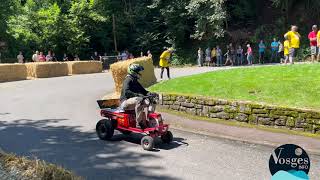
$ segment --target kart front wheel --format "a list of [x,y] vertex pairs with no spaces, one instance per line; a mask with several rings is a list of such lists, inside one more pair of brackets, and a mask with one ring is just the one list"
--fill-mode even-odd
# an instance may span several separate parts
[[102,119],[104,120],[101,120],[97,123],[96,128],[96,132],[98,136],[101,140],[107,140],[111,139],[114,133],[114,128],[111,121],[106,119]]
[[153,150],[154,146],[154,139],[150,136],[144,136],[141,140],[141,145],[143,148],[143,149],[148,151]]
[[161,138],[163,142],[168,144],[172,142],[173,140],[173,133],[172,135],[171,131],[167,131],[164,135],[161,136]]

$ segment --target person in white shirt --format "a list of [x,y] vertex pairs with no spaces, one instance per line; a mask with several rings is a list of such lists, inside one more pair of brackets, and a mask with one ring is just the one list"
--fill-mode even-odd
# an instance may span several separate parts
[[17,57],[18,63],[24,63],[24,57],[21,51],[20,51],[18,56]]
[[33,53],[32,60],[34,62],[38,62],[39,61],[39,57],[38,57],[39,55],[39,51],[36,51],[34,55]]

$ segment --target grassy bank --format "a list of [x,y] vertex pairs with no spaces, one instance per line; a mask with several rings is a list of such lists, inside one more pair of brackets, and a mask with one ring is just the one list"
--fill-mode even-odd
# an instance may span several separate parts
[[276,66],[249,68],[243,68],[228,70],[217,71],[185,77],[175,79],[159,83],[150,88],[151,91],[191,95],[200,95],[232,100],[246,100],[290,107],[307,108],[320,110],[320,64],[300,64],[298,65]]

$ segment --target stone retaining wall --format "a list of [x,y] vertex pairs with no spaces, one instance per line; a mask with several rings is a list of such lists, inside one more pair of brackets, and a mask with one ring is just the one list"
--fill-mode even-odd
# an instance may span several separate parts
[[251,124],[286,128],[290,129],[315,133],[320,133],[320,111],[307,110],[274,106],[254,103],[245,101],[230,101],[205,97],[196,97],[167,94],[160,95],[159,103],[161,107],[178,111],[185,112],[191,115],[195,115],[205,117],[222,119],[223,120],[243,122]]

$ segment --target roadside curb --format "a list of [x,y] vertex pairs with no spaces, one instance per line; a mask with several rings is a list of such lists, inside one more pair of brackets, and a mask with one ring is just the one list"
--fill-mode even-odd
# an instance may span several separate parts
[[[166,121],[171,125],[170,128],[173,129],[181,131],[189,132],[193,133],[212,137],[221,139],[225,139],[244,143],[260,145],[265,146],[272,148],[275,148],[279,146],[279,145],[286,144],[286,140],[281,140],[285,142],[275,142],[263,140],[255,140],[251,138],[238,136],[238,137],[227,134],[218,133],[212,132],[211,133],[209,129],[189,126],[191,125],[187,123],[175,122],[171,120]],[[305,150],[311,155],[313,155],[320,156],[320,149],[312,148],[308,147],[304,147]],[[220,125],[216,123],[212,122],[207,122],[189,119],[188,118],[180,117],[181,118],[186,119],[186,121],[194,121],[195,123],[204,124],[216,124],[220,126],[222,126],[229,127],[226,125]],[[280,133],[274,133],[274,132],[270,134],[276,135],[283,136],[287,136],[289,135],[284,135]],[[238,127],[232,127],[234,128],[243,129],[241,130],[245,130],[248,128]],[[170,116],[177,116],[173,114],[167,113],[163,114],[166,116],[170,114]],[[263,133],[265,132],[262,130],[257,130],[258,129],[255,130]],[[266,135],[271,133],[266,131],[265,130]],[[308,138],[306,137],[302,137],[301,135],[301,138]],[[311,137],[310,140],[314,140]],[[230,128],[232,128],[231,125]],[[291,135],[294,136],[296,135]],[[320,140],[319,143],[320,145]]]

